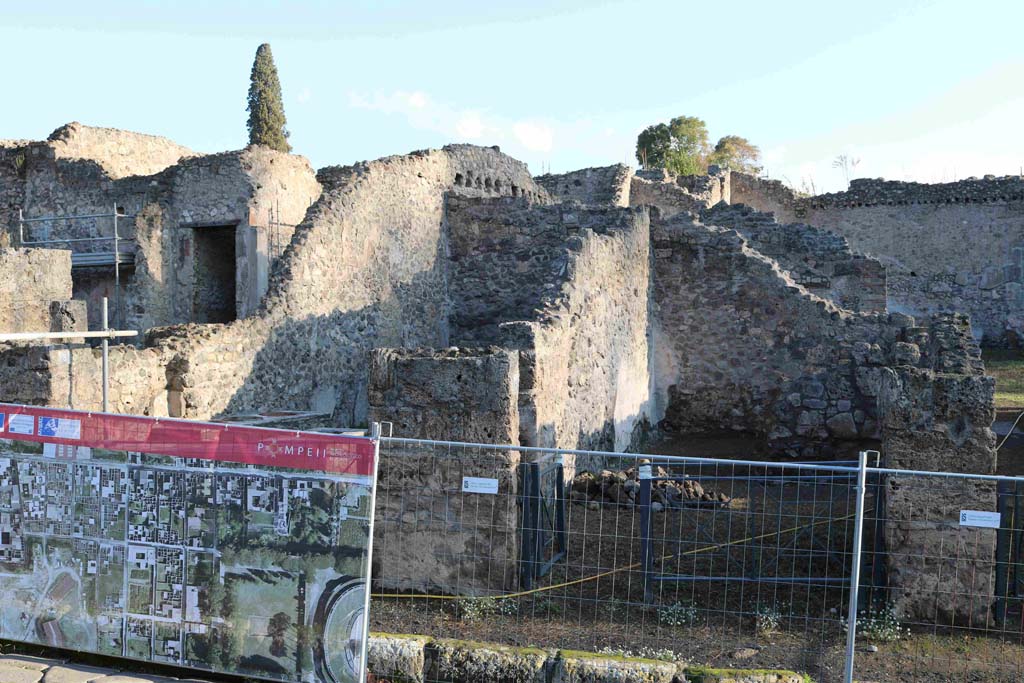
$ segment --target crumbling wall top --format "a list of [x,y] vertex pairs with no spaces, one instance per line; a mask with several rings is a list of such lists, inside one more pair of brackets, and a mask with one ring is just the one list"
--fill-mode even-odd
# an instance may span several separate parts
[[612,166],[583,169],[563,174],[547,174],[536,177],[535,181],[554,196],[564,201],[572,200],[587,204],[608,204],[625,207],[630,204],[630,183],[633,176],[633,169],[623,164],[612,165]]
[[157,136],[110,128],[87,126],[77,122],[72,122],[57,129],[50,135],[45,144],[53,149],[56,158],[87,159],[97,162],[112,179],[135,175],[153,175],[174,164],[184,157],[195,156],[195,152],[166,138]]

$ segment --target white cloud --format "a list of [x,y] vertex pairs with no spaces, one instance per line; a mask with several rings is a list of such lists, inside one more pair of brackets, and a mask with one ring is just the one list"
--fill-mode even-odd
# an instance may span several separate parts
[[439,101],[422,91],[397,90],[389,92],[349,92],[349,105],[354,108],[403,117],[408,125],[413,128],[435,132],[454,142],[462,141],[485,145],[500,145],[504,151],[517,158],[536,164],[543,162],[550,163],[552,156],[575,152],[590,155],[607,149],[607,163],[613,163],[621,154],[622,137],[614,129],[591,120],[560,121],[551,119],[507,117],[477,106],[457,106]]
[[554,146],[554,139],[555,135],[553,129],[548,125],[541,123],[529,121],[520,121],[513,124],[512,129],[516,138],[523,146],[532,151],[539,152],[551,152]]
[[460,138],[472,140],[478,140],[484,136],[486,128],[479,112],[475,111],[466,111],[461,114],[455,123],[454,128],[455,132]]
[[296,101],[301,104],[305,104],[311,99],[312,95],[311,89],[308,87],[303,87],[300,91],[296,97]]

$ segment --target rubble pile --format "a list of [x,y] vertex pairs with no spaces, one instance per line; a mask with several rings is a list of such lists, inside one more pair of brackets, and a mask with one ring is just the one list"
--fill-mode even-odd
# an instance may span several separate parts
[[[572,480],[570,500],[596,510],[605,505],[638,505],[640,497],[640,484],[638,480],[638,467],[634,466],[621,471],[602,470],[598,472],[582,471]],[[724,493],[705,488],[698,481],[686,478],[668,479],[672,475],[663,467],[655,466],[652,473],[654,479],[652,489],[652,511],[659,512],[668,508],[701,507],[727,507],[731,499]],[[650,463],[641,460],[641,465]]]

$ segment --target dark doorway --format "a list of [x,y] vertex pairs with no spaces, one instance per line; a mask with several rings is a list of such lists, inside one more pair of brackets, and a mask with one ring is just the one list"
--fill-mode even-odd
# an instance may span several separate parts
[[200,323],[225,323],[236,319],[236,256],[235,252],[236,226],[194,227],[194,272],[193,321]]

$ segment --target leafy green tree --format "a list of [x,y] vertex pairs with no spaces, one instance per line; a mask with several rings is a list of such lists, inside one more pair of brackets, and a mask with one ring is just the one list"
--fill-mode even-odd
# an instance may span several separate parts
[[687,116],[674,117],[668,124],[656,124],[648,127],[638,136],[636,155],[639,162],[646,168],[663,168],[675,174],[684,175],[702,174],[706,171],[708,157],[711,152],[706,125],[700,118]]
[[734,135],[723,136],[717,143],[709,159],[709,164],[715,164],[728,169],[756,175],[763,169],[760,165],[760,149],[743,137]]
[[249,133],[249,143],[263,145],[282,152],[291,152],[291,147],[287,140],[289,133],[286,128],[286,119],[282,100],[280,83],[269,44],[265,43],[258,47],[251,71],[247,110],[249,114],[247,125]]
[[671,145],[671,133],[668,125],[662,123],[649,126],[639,134],[637,141],[636,157],[643,169],[664,168],[666,155]]

